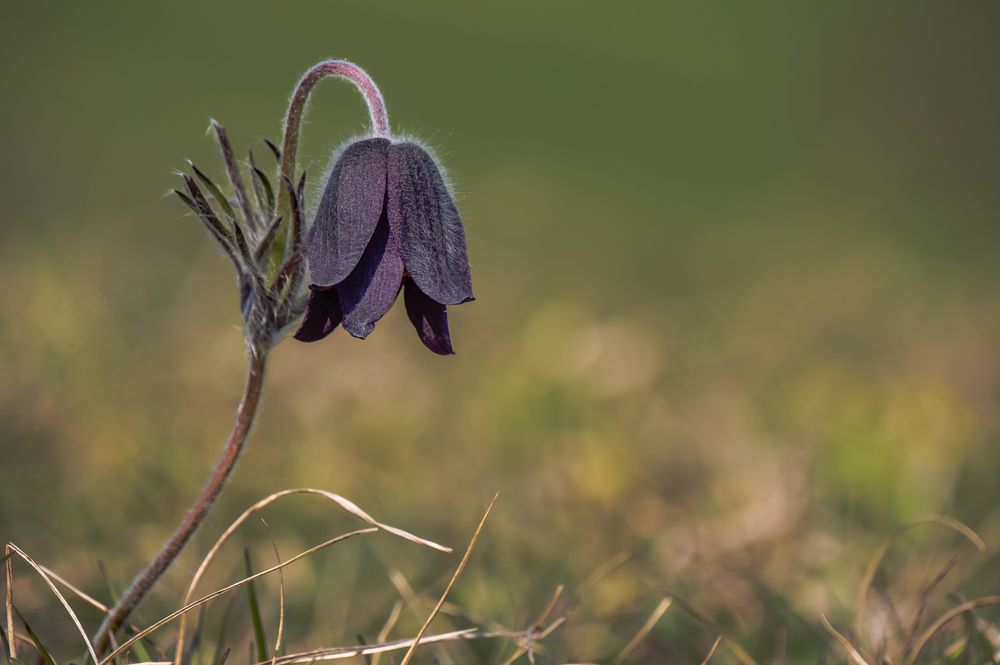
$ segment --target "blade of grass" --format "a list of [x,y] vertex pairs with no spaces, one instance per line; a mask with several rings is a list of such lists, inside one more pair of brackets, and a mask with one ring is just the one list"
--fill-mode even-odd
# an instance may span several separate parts
[[[198,661],[200,662],[200,656],[204,631],[206,606],[204,605],[199,608],[197,624],[189,645],[184,651],[182,658],[183,665],[191,665],[195,660],[195,654],[198,654]],[[184,645],[180,645],[182,649]]]
[[527,632],[528,636],[522,644],[518,645],[514,652],[508,659],[504,661],[503,665],[511,665],[519,658],[526,653],[533,651],[538,641],[537,636],[538,632],[544,630],[544,623],[555,607],[564,590],[564,586],[559,584],[556,588],[551,598],[543,610]]
[[668,597],[662,599],[645,623],[631,640],[626,644],[613,661],[613,665],[621,665],[642,641],[653,629],[663,615],[669,608],[672,603],[672,599]]
[[701,665],[708,665],[714,656],[718,648],[722,641],[722,636],[717,636],[710,649],[703,660]]
[[564,590],[564,585],[558,585],[554,591],[549,601],[534,623],[533,628],[540,630],[554,609]]
[[88,604],[102,612],[107,613],[109,608],[62,577],[54,571],[43,565],[39,564],[39,567],[53,580],[61,585]]
[[[298,663],[308,663],[321,661],[345,659],[390,652],[410,648],[414,643],[416,638],[412,638],[365,646],[333,647],[286,655],[278,658],[275,665],[292,665]],[[467,639],[485,639],[497,637],[511,637],[510,635],[482,634],[473,628],[422,637],[421,644],[436,644]],[[254,665],[270,665],[270,661],[266,661]]]
[[[390,580],[395,587],[410,611],[419,622],[423,617],[423,605],[412,586],[403,574],[397,569],[392,569],[389,574]],[[439,665],[455,665],[447,652],[439,646],[434,646],[434,652],[435,658]]]
[[[388,636],[400,617],[404,604],[402,600],[397,600],[394,604],[389,616],[376,638],[378,643],[383,643],[388,640]],[[381,654],[377,652],[371,660],[371,665],[379,665]]]
[[[50,577],[82,600],[105,614],[109,611],[109,607],[97,600],[74,585],[51,569],[39,563],[40,568]],[[105,572],[103,564],[99,563],[102,578],[110,592],[112,603],[114,603],[116,596],[114,588]],[[135,649],[137,655],[143,661],[154,661],[143,644],[138,642]],[[139,628],[133,624],[129,624],[128,629],[132,633],[138,632]]]
[[226,606],[220,623],[219,630],[213,655],[210,665],[221,665],[229,656],[230,649],[225,647],[225,640],[229,621],[235,603],[236,597],[232,596]]
[[930,594],[945,578],[958,561],[958,557],[953,555],[941,570],[921,590],[917,610],[915,613],[908,632],[905,637],[905,641],[900,651],[904,654],[912,645],[913,640],[916,639],[920,625],[925,615],[927,608]]
[[[374,655],[411,648],[416,638],[410,638],[365,646],[331,647],[290,654],[278,658],[275,665],[293,665],[299,663],[312,663],[321,661],[354,658],[360,656]],[[425,636],[420,639],[420,644],[426,645],[453,642],[490,639],[524,640],[528,636],[526,631],[484,631],[472,628]],[[270,660],[252,665],[271,665]],[[561,617],[558,622],[563,622]]]
[[56,665],[55,661],[25,618],[18,609],[14,605],[13,611],[21,622],[31,641],[34,645],[39,654],[43,658],[46,665]]
[[458,578],[464,569],[488,517],[499,496],[498,491],[484,513],[456,570],[450,580],[436,605],[419,631],[412,644],[399,665],[408,665],[421,639],[426,632],[430,624],[437,615]]
[[353,537],[377,532],[378,528],[370,527],[349,532],[323,542],[304,551],[286,561],[282,565],[272,567],[255,574],[252,578],[246,578],[210,593],[186,605],[164,617],[123,643],[100,661],[100,665],[106,665],[119,655],[132,646],[135,642],[174,620],[185,615],[193,609],[245,584],[249,581],[262,577],[323,549]]
[[[99,569],[105,585],[109,593],[109,597],[112,605],[116,604],[119,596],[118,592],[106,570],[103,562],[99,562]],[[142,661],[151,661],[153,660],[141,640],[135,644],[134,650],[138,658]],[[81,591],[58,576],[54,576],[54,578],[86,601],[87,600],[97,602],[96,599],[92,599]],[[129,625],[129,628],[132,633],[138,632],[139,629],[133,625]],[[101,607],[102,611],[106,614],[111,610],[107,607]]]
[[16,642],[16,636],[14,630],[12,606],[13,608],[13,580],[12,561],[11,557],[14,552],[9,548],[5,548],[4,562],[5,572],[5,614],[7,627],[7,631],[10,636],[9,649],[8,653],[11,660],[17,659]]
[[529,646],[528,651],[529,661],[534,665],[534,655],[535,651],[539,646],[539,642],[552,631],[545,628],[545,622],[553,611],[564,590],[564,585],[558,585],[554,591],[548,603],[528,631],[529,636],[529,640],[526,641]]
[[[274,665],[281,649],[284,630],[285,618],[285,598],[283,574],[283,570],[279,567],[278,571],[279,583],[279,615],[276,639],[272,659],[271,665]],[[278,564],[281,565],[281,559],[279,551],[268,524],[263,520],[261,520],[268,530],[268,533],[275,555]]]
[[[246,588],[250,613],[252,622],[255,645],[255,651],[258,661],[263,661],[267,659],[267,643],[262,620],[260,614],[258,601],[254,583],[251,581],[246,584]],[[249,578],[253,577],[253,569],[249,550],[244,548],[245,573],[245,577]]]
[[936,524],[947,527],[963,536],[968,540],[981,552],[986,551],[986,545],[978,534],[972,529],[963,523],[950,517],[939,515],[929,515],[900,526],[882,543],[873,556],[866,569],[858,589],[854,611],[854,631],[857,636],[861,637],[865,610],[865,606],[879,568],[885,556],[900,537],[915,527],[927,524]]
[[[359,633],[356,637],[359,646],[363,648],[367,647],[368,645],[363,635]],[[371,665],[371,658],[366,654],[362,654],[360,657],[365,665]]]
[[10,661],[8,656],[9,650],[9,644],[6,632],[1,626],[0,629],[0,644],[2,644],[3,662],[9,663]]
[[[65,598],[45,572],[22,550],[12,543],[7,543],[5,553],[15,553],[31,567],[42,579],[61,603],[79,632],[92,659],[97,664],[97,657],[93,647],[77,616]],[[6,561],[8,576],[8,607],[12,608],[12,570],[11,565],[12,559]],[[8,614],[9,631],[13,632],[12,623]],[[13,658],[17,655],[12,653]]]
[[[189,585],[183,603],[189,603],[208,566],[221,548],[244,522],[253,515],[272,503],[284,497],[299,494],[306,494],[319,496],[335,504],[344,510],[379,530],[386,531],[398,537],[444,552],[451,552],[451,549],[414,535],[401,529],[379,522],[351,501],[337,494],[323,490],[311,488],[296,488],[276,492],[255,503],[246,510],[226,529],[202,560]],[[178,641],[183,643],[186,629],[186,617],[182,615],[178,630]],[[175,665],[181,665],[178,660]]]
[[835,640],[840,644],[850,657],[853,662],[857,665],[869,665],[868,661],[864,658],[858,649],[843,635],[834,628],[825,615],[821,615],[821,621],[824,627]]
[[714,632],[722,637],[727,646],[739,662],[743,665],[758,665],[742,645],[733,638],[727,630],[723,628],[720,624],[704,612],[687,601],[682,597],[673,593],[668,593],[667,596],[672,598],[679,607],[696,619],[705,625],[713,629]]
[[913,665],[928,642],[948,623],[965,612],[984,606],[1000,604],[1000,595],[987,596],[965,602],[951,609],[943,614],[924,631],[914,644],[913,648],[906,656],[904,662],[908,665]]

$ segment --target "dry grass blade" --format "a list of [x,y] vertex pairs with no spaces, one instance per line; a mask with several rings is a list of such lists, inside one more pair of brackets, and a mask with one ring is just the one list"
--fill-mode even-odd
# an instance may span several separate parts
[[[330,501],[379,530],[385,531],[402,538],[444,552],[451,552],[451,549],[414,535],[406,531],[379,522],[351,501],[335,493],[313,488],[295,488],[274,493],[262,499],[245,510],[222,534],[203,559],[190,582],[183,603],[189,603],[208,566],[214,558],[219,550],[239,528],[245,522],[253,515],[272,503],[284,497],[301,494],[317,495]],[[178,644],[183,644],[186,630],[186,617],[182,617],[178,630]],[[179,661],[175,660],[176,665],[180,665]]]
[[547,608],[540,616],[532,629],[526,632],[521,644],[512,656],[503,665],[510,665],[524,654],[530,652],[532,647],[545,639],[566,622],[581,603],[584,596],[595,586],[608,575],[628,561],[631,555],[627,552],[622,551],[600,565],[583,581],[570,602],[563,612],[544,628],[540,626],[548,617],[563,592],[563,586],[557,587]]
[[[415,642],[417,638],[412,638],[368,645],[358,645],[322,648],[279,657],[275,665],[294,665],[300,663],[310,663],[318,661],[345,659],[363,656],[373,656],[384,653],[410,648]],[[470,628],[422,637],[418,642],[423,645],[440,644],[450,642],[495,639],[522,640],[528,637],[527,631],[488,631]],[[271,665],[271,661],[264,661],[253,665]]]
[[907,532],[917,526],[928,524],[937,524],[949,528],[963,536],[968,540],[981,552],[986,551],[986,545],[975,531],[963,523],[950,517],[938,515],[929,515],[898,527],[878,548],[867,566],[858,590],[854,611],[855,622],[854,629],[857,635],[861,636],[866,603],[874,582],[878,570],[885,556],[898,539]]
[[[418,621],[422,621],[424,616],[424,611],[423,604],[417,595],[412,586],[403,574],[397,569],[392,569],[389,573],[389,577],[391,582],[395,587],[403,600],[405,605]],[[440,665],[455,665],[447,652],[443,649],[439,647],[434,647],[435,658]]]
[[[195,601],[189,603],[146,628],[123,643],[100,661],[98,665],[105,665],[124,652],[136,642],[174,620],[185,615],[191,610],[196,608],[249,582],[281,569],[320,550],[356,536],[378,532],[376,528],[366,528],[346,533],[323,542],[302,552],[279,565],[268,568],[204,596]],[[176,652],[182,652],[181,643],[178,639]]]
[[869,665],[868,661],[864,658],[858,649],[843,635],[834,628],[825,615],[821,615],[821,621],[824,627],[830,634],[844,649],[848,654],[853,662],[857,665]]
[[648,635],[669,608],[672,603],[672,599],[668,597],[662,599],[645,623],[631,640],[626,644],[613,661],[613,665],[619,665],[627,659],[628,657]]
[[965,612],[984,606],[1000,604],[1000,595],[995,595],[978,598],[961,604],[944,613],[917,639],[911,651],[907,654],[904,662],[910,665],[916,662],[927,643],[948,623]]
[[[19,642],[26,646],[33,648],[35,648],[30,637],[27,635],[19,632],[15,632],[14,638]],[[12,665],[17,665],[23,661],[14,660]]]
[[48,665],[57,665],[49,651],[44,645],[21,612],[15,606],[14,611],[24,627],[30,641],[39,655],[39,662]]
[[[77,616],[65,598],[55,585],[52,580],[41,567],[37,564],[22,550],[12,543],[8,543],[5,548],[5,554],[15,553],[36,571],[64,607],[81,636],[91,657],[96,664],[98,661],[97,656],[91,643]],[[13,619],[11,613],[13,608],[12,581],[12,561],[9,557],[6,562],[7,570],[7,611],[8,632],[13,634]],[[11,657],[15,657],[13,642],[11,640]]]
[[527,636],[523,643],[519,645],[515,651],[502,665],[511,665],[519,658],[526,653],[533,650],[538,640],[540,639],[539,632],[544,629],[544,623],[555,607],[564,590],[564,585],[558,585],[549,601],[539,616],[533,623],[531,627],[527,632]]
[[[82,600],[96,609],[106,614],[110,611],[109,607],[80,589],[51,569],[43,565],[39,564],[40,568],[56,582],[60,584]],[[141,630],[136,625],[131,623],[126,626],[133,634]]]
[[10,647],[8,641],[7,634],[4,628],[0,627],[0,647],[2,647],[2,659],[0,659],[0,663],[4,662],[8,663],[10,662],[8,656]]
[[[359,645],[348,647],[333,647],[288,655],[277,658],[276,665],[294,665],[300,663],[309,663],[321,661],[354,658],[360,656],[375,655],[410,648],[416,642],[416,638],[411,638],[364,646]],[[421,637],[420,644],[434,644],[464,640],[493,638],[510,636],[487,633],[481,633],[473,628]],[[257,665],[270,665],[270,661],[254,664]]]
[[533,624],[535,628],[541,628],[551,613],[554,609],[564,590],[564,586],[559,584],[554,591],[548,603],[545,608]]
[[953,556],[945,565],[923,588],[920,593],[917,609],[911,622],[909,630],[905,635],[905,641],[900,650],[901,654],[905,653],[911,648],[913,641],[917,637],[919,628],[925,615],[928,605],[930,595],[933,591],[945,578],[958,561],[958,556]]
[[757,663],[741,645],[717,622],[704,612],[676,594],[670,593],[667,595],[675,601],[683,610],[702,623],[711,628],[718,635],[722,637],[727,646],[740,663],[744,665],[758,665]]
[[702,662],[701,665],[708,665],[714,656],[718,648],[722,641],[722,636],[717,636],[716,638]]
[[473,549],[492,509],[499,497],[499,492],[497,492],[484,513],[458,566],[442,594],[438,602],[419,631],[411,646],[406,653],[400,665],[408,665],[417,647],[432,621],[437,615],[458,578],[463,571],[471,555]]
[[[271,665],[275,665],[275,663],[281,648],[284,629],[285,617],[285,597],[283,577],[283,572],[280,567],[278,570],[279,584],[279,619],[275,644],[272,658]],[[279,551],[275,541],[266,522],[263,523],[268,527],[269,536],[279,566],[282,563]]]
[[[394,604],[389,616],[376,638],[378,643],[383,643],[388,640],[388,636],[392,629],[399,620],[404,604],[403,600],[397,600]],[[371,665],[379,665],[381,654],[377,652],[371,660]]]
[[63,586],[89,605],[105,613],[109,611],[108,607],[99,601],[78,588],[74,585],[44,565],[39,564],[39,566],[49,577]]
[[10,637],[8,647],[8,654],[11,660],[16,659],[17,655],[15,634],[13,620],[13,582],[12,559],[13,552],[9,547],[5,549],[4,563],[5,569],[5,609],[7,633]]
[[976,617],[976,628],[979,632],[989,643],[993,649],[993,660],[1000,663],[1000,629],[994,624],[980,617]]
[[581,584],[576,593],[577,600],[584,595],[594,586],[616,569],[628,561],[631,556],[628,552],[622,551],[617,554],[593,571]]

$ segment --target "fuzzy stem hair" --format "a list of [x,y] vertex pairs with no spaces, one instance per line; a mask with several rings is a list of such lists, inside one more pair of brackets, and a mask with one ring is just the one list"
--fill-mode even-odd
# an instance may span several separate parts
[[[366,102],[370,116],[372,135],[380,137],[390,136],[389,120],[384,100],[378,87],[369,75],[356,64],[343,60],[328,60],[316,64],[303,75],[294,89],[284,121],[283,139],[277,183],[287,180],[295,183],[297,152],[302,124],[310,94],[320,81],[329,77],[345,79],[356,87]],[[273,246],[269,274],[272,279],[284,255],[288,224],[282,224],[286,227],[279,235]],[[289,196],[283,187],[279,195],[277,207],[278,215],[288,220]]]
[[109,611],[93,640],[96,653],[102,655],[108,650],[112,637],[171,564],[198,528],[220,494],[226,481],[234,468],[246,441],[259,406],[263,385],[268,353],[266,349],[251,347],[249,353],[249,367],[243,396],[236,413],[234,426],[210,477],[180,524],[153,559],[134,579],[118,601]]

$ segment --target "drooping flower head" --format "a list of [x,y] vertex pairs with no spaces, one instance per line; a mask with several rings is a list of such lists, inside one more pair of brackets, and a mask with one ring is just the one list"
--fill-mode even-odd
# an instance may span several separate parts
[[461,220],[443,177],[433,157],[418,144],[376,136],[351,143],[338,158],[327,183],[307,241],[311,292],[304,320],[294,336],[301,341],[317,341],[329,335],[339,324],[354,337],[366,339],[403,289],[406,311],[421,340],[431,350],[441,355],[453,353],[447,318],[447,307],[473,300],[464,231]]
[[[241,169],[223,128],[213,121],[231,188],[229,196],[192,164],[194,175],[183,174],[185,189],[176,192],[201,220],[237,269],[245,336],[252,349],[269,349],[305,313],[294,337],[306,343],[323,339],[341,324],[354,337],[366,338],[403,290],[407,314],[424,344],[437,354],[453,354],[446,307],[473,300],[463,225],[436,160],[421,145],[392,137],[383,97],[373,80],[358,66],[344,60],[327,60],[309,69],[298,83],[290,101],[281,147],[266,142],[279,164],[274,186],[249,153],[247,169]],[[353,82],[366,101],[372,124],[372,136],[352,142],[337,156],[309,232],[305,232],[303,205],[304,173],[297,173],[296,157],[301,126],[310,93],[317,83],[330,76]],[[311,280],[307,299],[302,290],[306,258]],[[243,171],[252,178],[254,198],[248,197]]]

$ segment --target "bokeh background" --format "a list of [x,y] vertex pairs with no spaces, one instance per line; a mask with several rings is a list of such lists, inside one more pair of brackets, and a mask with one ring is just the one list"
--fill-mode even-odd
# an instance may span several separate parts
[[[898,614],[906,624],[922,584],[956,552],[962,558],[938,590],[967,597],[1000,591],[1000,299],[1000,92],[1000,5],[994,2],[683,3],[663,2],[310,2],[4,3],[0,43],[0,275],[0,535],[105,600],[99,561],[118,588],[156,551],[202,483],[229,429],[245,371],[237,298],[229,266],[181,204],[166,194],[187,157],[222,176],[207,120],[217,117],[241,150],[277,138],[287,96],[300,73],[322,57],[347,57],[368,69],[384,91],[394,129],[429,142],[447,166],[467,228],[477,301],[451,312],[457,356],[443,359],[426,352],[397,308],[364,344],[340,332],[316,346],[288,340],[275,351],[263,410],[246,453],[214,513],[136,620],[148,621],[175,607],[201,555],[243,507],[278,489],[312,485],[346,495],[383,520],[462,548],[495,491],[502,496],[451,599],[471,617],[520,629],[530,624],[559,583],[571,589],[620,551],[632,557],[594,589],[546,651],[552,662],[606,662],[634,634],[668,589],[717,618],[761,662],[812,662],[830,648],[818,614],[847,630],[856,587],[873,549],[898,525],[931,512],[951,515],[976,528],[993,550],[977,555],[952,532],[925,526],[902,538],[878,577],[865,628],[876,642]],[[392,635],[412,634],[457,560],[380,535],[340,545],[286,570],[289,650],[374,639],[397,598],[400,574],[419,597]],[[313,98],[302,154],[309,173],[320,175],[334,146],[365,129],[364,104],[348,84],[327,81]],[[265,513],[271,533],[285,557],[356,524],[313,498],[293,498]],[[716,633],[673,607],[636,651],[634,662],[699,662]],[[19,566],[18,603],[56,653],[78,655],[79,644],[43,586]],[[274,561],[267,527],[256,521],[226,550],[205,588],[237,578],[244,545],[261,566]],[[500,662],[514,650],[508,643],[453,648],[450,662]],[[234,658],[245,659],[250,628],[242,599],[227,622]],[[259,589],[273,640],[277,583],[271,579]],[[223,603],[208,611],[205,625],[220,626]],[[462,618],[441,618],[435,629],[467,625]]]

